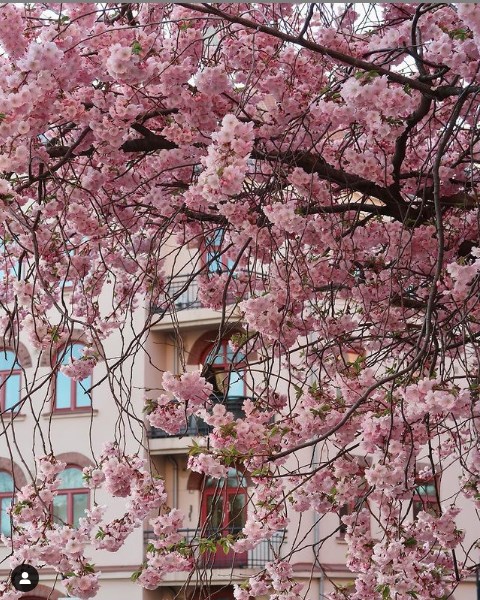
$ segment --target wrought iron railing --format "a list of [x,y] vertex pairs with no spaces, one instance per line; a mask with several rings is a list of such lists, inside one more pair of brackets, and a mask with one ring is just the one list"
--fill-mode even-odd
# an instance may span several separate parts
[[[238,554],[233,552],[225,553],[220,546],[216,552],[207,551],[201,554],[199,540],[208,534],[202,534],[200,529],[182,529],[178,532],[183,535],[183,540],[190,544],[194,555],[199,564],[206,568],[261,568],[278,556],[281,546],[285,539],[285,531],[281,531],[275,532],[271,538],[267,540],[263,540],[253,549],[247,552]],[[151,529],[144,532],[144,543],[146,548],[149,542],[156,538]]]
[[198,297],[198,280],[190,274],[172,277],[165,292],[165,306],[152,306],[152,313],[165,313],[168,309],[168,301],[171,300],[176,310],[182,310],[202,307]]
[[[150,428],[148,434],[150,438],[165,438],[189,436],[201,436],[208,435],[213,429],[199,417],[191,415],[183,428],[179,432],[172,434],[166,432],[159,428],[153,427]],[[220,403],[224,404],[228,412],[231,412],[235,418],[244,418],[245,414],[243,410],[243,404],[245,400],[251,398],[244,396],[211,396],[210,399],[215,403]]]
[[[156,306],[151,307],[152,313],[159,314],[164,314],[173,307],[178,311],[188,309],[201,308],[202,304],[198,297],[198,280],[191,274],[185,274],[172,277],[165,292],[164,303]],[[229,289],[225,298],[227,304],[231,305],[236,303],[237,299],[234,293]]]

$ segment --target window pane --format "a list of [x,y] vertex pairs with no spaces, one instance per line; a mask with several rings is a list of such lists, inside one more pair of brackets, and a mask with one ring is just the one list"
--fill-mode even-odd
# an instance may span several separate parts
[[[20,399],[20,382],[21,378],[20,374],[13,374],[8,376],[5,383],[6,387],[5,394],[5,408],[8,409],[12,407],[18,403]],[[15,409],[18,410],[19,406]]]
[[[222,349],[220,349],[218,354],[216,355],[215,356],[213,360],[213,364],[219,365],[223,365],[224,364],[224,360],[222,354]],[[212,356],[210,354],[209,359],[210,361],[212,357]]]
[[224,486],[224,479],[218,479],[210,476],[206,478],[205,488],[220,488]]
[[416,493],[422,497],[427,496],[431,496],[436,497],[435,483],[431,482],[427,482],[425,483],[417,486],[416,489]]
[[235,534],[241,531],[245,524],[246,510],[245,511],[246,499],[245,494],[229,494],[229,519],[228,526],[229,532]]
[[87,393],[86,390],[90,389],[91,385],[91,377],[88,377],[76,383],[76,407],[84,407],[91,406],[91,401],[90,397]]
[[13,478],[9,473],[2,471],[4,472],[0,472],[0,493],[14,492],[14,485]]
[[19,369],[21,368],[19,364],[16,360],[16,356],[14,352],[9,350],[0,350],[0,370],[4,370],[9,371],[15,369]]
[[236,351],[226,342],[227,345],[226,350],[227,361],[230,363],[239,363],[245,360],[245,354],[239,350],[240,351]]
[[234,396],[243,396],[245,391],[244,380],[244,371],[231,371],[228,389],[228,395],[233,397]]
[[239,472],[234,468],[229,468],[227,477],[227,486],[233,488],[247,488],[247,483],[246,478]]
[[222,267],[219,255],[215,252],[208,252],[207,255],[208,271],[211,273],[216,273],[222,270]]
[[71,344],[67,349],[66,347],[65,353],[62,360],[62,364],[69,364],[72,358],[77,359],[81,358],[83,354],[83,344]]
[[73,467],[69,467],[59,474],[60,484],[59,489],[76,489],[84,487],[83,482],[82,472],[80,469]]
[[88,493],[79,493],[73,495],[73,527],[79,527],[79,519],[85,517],[85,510],[88,509]]
[[53,502],[53,506],[54,522],[60,524],[67,523],[68,519],[67,506],[67,495],[63,494],[59,494],[54,498]]
[[220,533],[223,526],[223,497],[216,495],[209,495],[207,498],[207,513],[206,517],[208,525],[208,531],[209,535]]
[[60,371],[57,375],[56,384],[56,403],[55,401],[56,408],[71,408],[71,379],[62,373]]
[[11,529],[10,516],[6,513],[7,508],[11,506],[12,498],[1,498],[0,526],[1,533],[7,536],[11,536]]

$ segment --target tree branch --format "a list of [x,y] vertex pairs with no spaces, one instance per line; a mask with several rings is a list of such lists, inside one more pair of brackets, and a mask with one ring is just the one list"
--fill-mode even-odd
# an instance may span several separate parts
[[290,35],[272,27],[261,24],[239,16],[231,15],[209,4],[201,4],[180,3],[178,4],[193,11],[214,15],[229,22],[241,25],[247,28],[262,32],[292,44],[298,45],[324,56],[328,56],[333,59],[347,65],[369,72],[373,71],[386,76],[389,80],[414,89],[431,98],[444,99],[450,96],[461,95],[463,88],[456,86],[442,86],[434,88],[416,79],[410,78],[370,62],[351,56],[300,37]]

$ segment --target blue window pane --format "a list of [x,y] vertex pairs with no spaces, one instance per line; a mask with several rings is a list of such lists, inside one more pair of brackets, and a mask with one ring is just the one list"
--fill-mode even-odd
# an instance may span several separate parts
[[426,482],[426,483],[418,485],[416,488],[416,493],[421,496],[425,496],[436,497],[436,493],[435,484],[432,482]]
[[62,360],[62,364],[69,364],[72,358],[77,359],[81,358],[83,353],[83,344],[72,344],[66,349]]
[[208,252],[207,255],[208,271],[211,273],[216,273],[220,271],[222,271],[222,266],[221,262],[220,257],[217,252]]
[[90,389],[91,385],[91,377],[88,377],[76,383],[76,405],[79,407],[84,407],[91,406],[91,400],[90,396],[86,392],[86,390]]
[[83,484],[83,478],[82,471],[78,468],[73,467],[69,467],[60,473],[59,477],[60,481],[59,489],[75,489],[84,487]]
[[14,352],[9,350],[0,350],[0,371],[7,371],[16,370],[21,368],[19,364],[16,359],[16,356]]
[[53,500],[53,509],[54,521],[59,524],[63,524],[68,521],[67,502],[67,495],[58,494]]
[[240,351],[235,351],[231,348],[229,344],[227,342],[227,358],[228,362],[233,362],[237,363],[241,362],[246,359],[245,358],[245,354]]
[[[88,377],[72,385],[72,380],[60,371],[57,376],[56,408],[60,409],[91,406],[91,398],[85,391],[90,389],[92,384],[91,377]],[[61,364],[65,365],[70,363],[72,359],[80,359],[83,355],[84,345],[77,343],[70,345],[65,351],[62,359]],[[75,394],[75,398],[72,398],[72,390]]]
[[73,522],[72,524],[75,528],[79,526],[79,519],[85,517],[85,510],[88,509],[88,493],[81,493],[73,495]]
[[9,473],[2,471],[4,472],[0,472],[0,493],[4,493],[13,492],[14,490],[14,483],[13,478]]
[[228,487],[242,487],[247,488],[247,481],[245,477],[240,472],[233,468],[229,468],[228,470],[227,483]]
[[1,507],[0,516],[0,529],[2,534],[7,536],[11,536],[11,526],[10,517],[6,511],[10,507],[12,502],[12,498],[2,497],[0,507]]
[[62,373],[60,371],[57,375],[56,384],[56,408],[70,408],[72,400],[71,395],[71,379]]
[[[18,403],[20,399],[20,384],[21,378],[20,374],[13,374],[8,376],[5,383],[6,387],[5,394],[5,409],[10,409]],[[17,409],[20,407],[16,407]]]
[[231,397],[238,396],[243,396],[245,391],[244,382],[244,371],[231,371],[230,376],[228,390],[227,395]]
[[[225,260],[222,254],[222,247],[224,239],[224,231],[221,227],[211,234],[206,236],[207,258],[208,272],[213,273],[227,270],[225,266]],[[228,260],[228,269],[233,265],[233,261]]]

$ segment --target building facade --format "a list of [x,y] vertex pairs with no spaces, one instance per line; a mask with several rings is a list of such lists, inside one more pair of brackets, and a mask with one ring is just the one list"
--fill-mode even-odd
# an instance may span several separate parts
[[[228,343],[229,336],[242,331],[241,316],[230,298],[225,312],[203,308],[198,296],[196,282],[188,269],[196,254],[186,248],[182,250],[183,262],[169,290],[173,310],[166,312],[156,305],[138,309],[131,319],[139,331],[148,317],[153,316],[152,327],[139,352],[121,367],[130,376],[129,385],[112,390],[107,377],[107,363],[119,356],[119,349],[129,341],[124,332],[113,334],[105,344],[103,361],[98,362],[91,379],[76,383],[61,373],[52,381],[47,378],[52,369],[52,358],[23,340],[16,348],[4,347],[0,360],[1,396],[4,434],[0,439],[0,471],[1,531],[8,536],[10,524],[6,510],[16,489],[30,481],[35,467],[34,457],[54,450],[57,457],[68,464],[52,510],[58,521],[75,525],[85,508],[97,503],[107,505],[107,518],[115,519],[122,514],[124,500],[107,497],[104,491],[90,492],[82,484],[81,469],[93,464],[92,448],[95,454],[116,433],[123,439],[127,453],[138,453],[150,460],[152,470],[164,478],[170,506],[180,509],[185,515],[184,537],[187,541],[241,532],[247,516],[251,486],[250,474],[231,468],[226,479],[214,480],[189,471],[187,465],[189,450],[194,441],[201,442],[209,432],[209,426],[199,418],[190,418],[182,431],[174,435],[141,423],[127,425],[119,416],[116,403],[129,406],[141,420],[146,398],[158,396],[164,371],[178,373],[202,369],[206,359],[212,366],[207,376],[213,387],[214,402],[223,402],[235,416],[241,417],[243,401],[254,394],[255,383],[245,368],[245,357],[232,351]],[[233,583],[241,583],[280,555],[290,561],[296,578],[305,584],[304,592],[309,600],[322,600],[339,585],[345,588],[346,597],[355,577],[346,567],[345,529],[337,515],[320,516],[313,511],[302,513],[290,512],[288,527],[252,550],[238,554],[220,549],[208,549],[199,559],[200,568],[191,575],[182,572],[170,573],[156,590],[149,591],[130,581],[130,575],[142,562],[152,534],[149,521],[130,535],[122,548],[114,553],[91,551],[92,562],[102,574],[98,600],[202,600],[233,600]],[[24,597],[29,600],[65,598],[67,594],[54,572],[46,568],[40,570],[40,586]],[[413,503],[411,519],[421,508],[434,510],[437,500],[427,482],[419,482],[417,503]],[[476,582],[472,579],[462,584],[455,593],[456,600],[473,600],[476,596]],[[81,352],[82,335],[72,337],[60,361],[65,361]],[[440,485],[441,497],[447,499],[454,493],[457,482],[454,473]],[[0,578],[8,577],[9,546],[0,547]],[[323,459],[306,450],[293,458],[304,463]],[[468,532],[469,516],[466,503],[458,523]],[[209,269],[226,267],[207,254]],[[27,398],[19,412],[11,409],[21,397]],[[340,514],[347,514],[356,507],[345,506]],[[219,336],[220,324],[229,334]],[[32,388],[32,381],[47,383]]]

